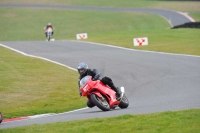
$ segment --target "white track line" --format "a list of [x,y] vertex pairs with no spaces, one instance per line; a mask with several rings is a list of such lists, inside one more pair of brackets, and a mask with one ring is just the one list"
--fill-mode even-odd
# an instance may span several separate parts
[[68,68],[72,70],[77,71],[76,69],[66,65],[60,63],[49,59],[37,56],[31,55],[25,53],[15,49],[2,44],[0,44],[0,46],[4,47],[16,52],[26,56],[37,58],[51,62],[57,64]]
[[44,117],[49,117],[58,115],[72,113],[78,111],[84,110],[89,108],[90,107],[87,107],[79,109],[66,112],[61,113],[57,113],[56,115],[56,113],[52,113],[42,114],[32,116],[22,117],[17,118],[5,119],[5,122],[4,121],[3,119],[3,123],[11,123],[9,122],[23,121],[31,119],[34,119]]
[[187,12],[176,12],[188,18],[191,22],[195,22],[195,20],[191,17],[189,16]]
[[79,109],[66,112],[60,113],[55,113],[43,114],[31,116],[28,116],[28,118],[33,119],[43,117],[54,116],[58,115],[71,113],[79,111],[90,108],[88,107],[83,108]]

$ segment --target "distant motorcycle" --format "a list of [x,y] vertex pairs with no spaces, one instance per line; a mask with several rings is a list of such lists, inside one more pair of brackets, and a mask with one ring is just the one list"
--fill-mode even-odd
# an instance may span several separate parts
[[49,27],[46,31],[47,33],[47,41],[50,41],[52,39],[52,35],[53,29]]
[[110,88],[111,87],[105,85],[99,80],[93,81],[91,76],[85,76],[85,77],[81,79],[80,84],[80,89],[82,93],[83,94],[81,95],[86,97],[99,108],[103,111],[108,111],[111,109],[115,109],[117,106],[121,108],[126,108],[129,106],[129,102],[127,98],[124,93],[125,93],[124,87],[122,87],[120,88],[123,94],[124,94],[122,98],[119,100],[116,99],[116,92]]

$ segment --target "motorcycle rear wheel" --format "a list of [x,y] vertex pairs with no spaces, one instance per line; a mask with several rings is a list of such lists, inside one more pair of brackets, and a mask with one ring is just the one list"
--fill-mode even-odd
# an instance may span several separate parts
[[124,95],[122,98],[122,99],[119,105],[120,108],[127,108],[129,106],[129,102],[126,96]]
[[99,108],[103,111],[109,111],[110,110],[110,106],[105,97],[103,95],[102,97],[104,98],[101,98],[94,94],[92,94],[90,98],[91,98],[92,102]]

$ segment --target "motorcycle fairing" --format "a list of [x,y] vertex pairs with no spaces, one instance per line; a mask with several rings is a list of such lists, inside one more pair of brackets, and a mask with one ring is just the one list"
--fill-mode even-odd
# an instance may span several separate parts
[[96,81],[97,82],[94,87],[94,88],[98,88],[98,92],[97,90],[90,93],[96,94],[98,97],[102,98],[102,95],[104,95],[107,99],[111,107],[115,105],[121,103],[117,100],[116,99],[116,92],[112,90],[109,86],[104,85],[100,80]]

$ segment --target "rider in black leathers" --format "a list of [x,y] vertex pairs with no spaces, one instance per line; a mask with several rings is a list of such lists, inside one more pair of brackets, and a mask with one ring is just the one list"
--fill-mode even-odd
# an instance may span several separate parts
[[[117,97],[118,101],[120,97],[121,97],[122,93],[118,88],[118,87],[115,86],[111,79],[112,78],[106,77],[106,76],[101,79],[99,79],[100,77],[100,72],[98,70],[94,69],[89,69],[87,64],[83,62],[82,62],[78,64],[77,69],[80,75],[79,77],[78,84],[80,89],[80,81],[83,77],[88,76],[86,75],[92,76],[92,80],[101,80],[102,83],[109,86],[116,92]],[[93,103],[88,100],[87,102],[87,106],[91,108],[95,106]],[[80,97],[81,95],[82,97],[82,94],[79,88]]]

